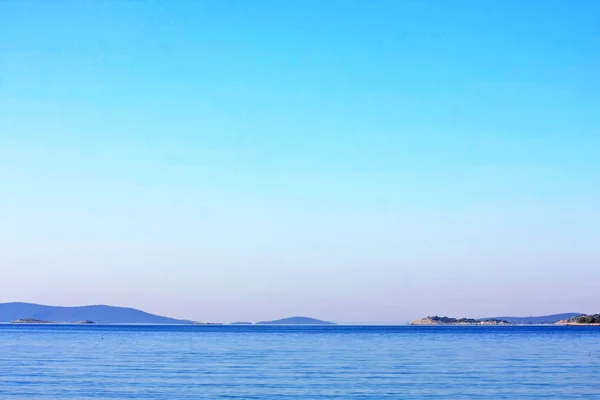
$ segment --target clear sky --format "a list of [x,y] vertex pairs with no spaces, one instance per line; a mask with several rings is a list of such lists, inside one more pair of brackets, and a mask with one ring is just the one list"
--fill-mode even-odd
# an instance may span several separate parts
[[258,320],[303,314],[341,322],[396,322],[434,314],[457,316],[533,315],[560,312],[600,312],[600,1],[381,1],[206,1],[4,1],[0,3],[0,301],[26,301],[59,305],[102,304],[125,305],[171,316],[213,321]]

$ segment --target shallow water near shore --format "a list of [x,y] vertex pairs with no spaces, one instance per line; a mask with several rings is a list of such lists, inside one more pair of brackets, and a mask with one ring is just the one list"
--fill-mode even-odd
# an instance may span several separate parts
[[571,326],[455,326],[201,326],[49,325],[0,325],[0,399],[195,399],[199,398],[282,399],[563,399],[600,398],[600,328]]

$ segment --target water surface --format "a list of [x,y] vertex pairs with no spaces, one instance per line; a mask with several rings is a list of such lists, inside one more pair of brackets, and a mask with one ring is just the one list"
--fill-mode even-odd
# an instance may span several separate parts
[[600,327],[424,327],[402,326],[391,327],[369,326],[146,326],[82,325],[0,325],[0,399],[251,399],[600,399]]

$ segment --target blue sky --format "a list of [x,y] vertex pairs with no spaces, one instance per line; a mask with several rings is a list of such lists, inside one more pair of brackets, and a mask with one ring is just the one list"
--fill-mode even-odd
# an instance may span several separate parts
[[559,312],[599,312],[600,241],[600,5],[595,1],[363,1],[279,1],[2,2],[0,15],[0,301],[26,301],[68,305],[102,303],[133,306],[172,316],[217,321],[256,320],[303,314],[344,322],[397,322],[435,313],[456,316],[526,315]]

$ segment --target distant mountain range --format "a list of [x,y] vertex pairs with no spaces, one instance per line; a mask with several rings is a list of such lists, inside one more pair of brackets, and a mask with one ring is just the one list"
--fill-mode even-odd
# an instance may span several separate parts
[[118,323],[151,324],[183,324],[191,322],[152,314],[137,309],[131,308],[102,305],[97,305],[70,307],[51,306],[19,302],[0,303],[0,322],[10,322],[18,320],[28,320],[32,319],[44,321],[57,322],[68,322],[72,323],[82,321],[92,321],[96,323]]
[[[148,313],[137,309],[104,305],[95,305],[68,307],[44,305],[20,302],[0,303],[0,323],[14,322],[27,323],[41,323],[45,322],[66,323],[80,323],[85,322],[122,324],[190,324],[194,321],[176,319]],[[273,321],[263,321],[256,324],[291,325],[330,325],[334,323],[307,317],[292,317]],[[237,322],[236,324],[252,325],[252,322]]]
[[271,321],[265,321],[257,322],[257,325],[317,325],[335,325],[334,323],[313,318],[297,316],[298,317],[292,317]]
[[562,314],[556,314],[544,316],[515,317],[503,317],[485,318],[479,320],[486,320],[491,319],[504,320],[510,322],[514,324],[553,324],[563,320],[583,315],[585,314],[579,313],[564,313]]
[[[51,306],[20,302],[0,303],[0,323],[6,322],[35,320],[62,323],[70,323],[90,321],[97,323],[159,324],[186,324],[193,323],[193,321],[177,319],[153,314],[132,308],[103,305],[96,305],[69,307]],[[565,320],[585,315],[581,313],[565,313],[543,316],[519,317],[505,317],[483,318],[478,320],[501,320],[510,322],[514,324],[552,324]],[[272,321],[263,321],[255,323],[259,325],[335,325],[334,323],[313,318],[300,316],[296,316]],[[251,325],[251,322],[236,322],[235,325]]]

